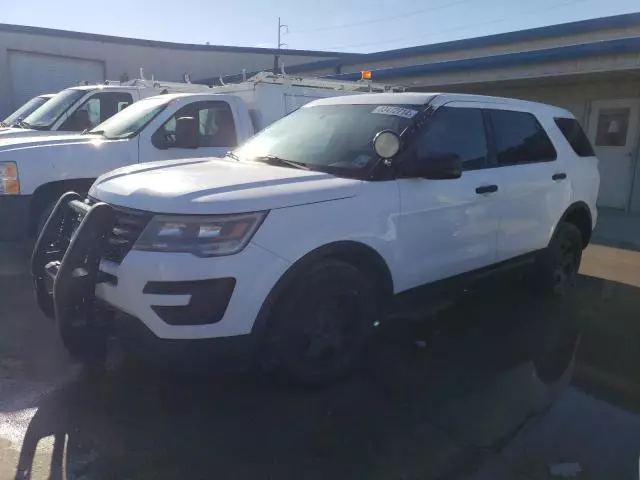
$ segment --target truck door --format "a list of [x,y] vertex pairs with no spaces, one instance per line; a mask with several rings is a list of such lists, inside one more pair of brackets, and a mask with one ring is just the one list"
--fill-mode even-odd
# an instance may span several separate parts
[[129,92],[115,91],[98,91],[87,97],[63,122],[57,130],[66,131],[79,132],[92,129],[109,118],[114,115],[127,106],[133,103],[133,95]]
[[182,107],[155,131],[143,131],[140,137],[139,156],[139,161],[144,162],[169,159],[207,157],[222,157],[228,151],[236,146],[238,142],[238,138],[235,121],[231,106],[226,100],[203,100],[190,103]]

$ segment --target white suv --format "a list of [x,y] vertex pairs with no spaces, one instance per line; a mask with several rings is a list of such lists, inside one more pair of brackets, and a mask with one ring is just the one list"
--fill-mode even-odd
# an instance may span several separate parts
[[575,274],[595,223],[599,177],[597,160],[579,124],[568,111],[550,106],[511,99],[454,94],[391,93],[329,98],[312,102],[262,131],[222,159],[197,159],[129,166],[99,177],[84,201],[77,194],[67,193],[58,203],[36,245],[32,265],[40,307],[57,320],[65,346],[78,360],[93,361],[103,358],[106,330],[115,324],[119,337],[134,342],[137,352],[153,350],[164,357],[173,348],[189,352],[204,348],[230,362],[231,354],[253,359],[301,383],[326,382],[347,371],[358,358],[377,322],[385,318],[394,297],[421,287],[453,285],[511,266],[529,265],[538,288],[560,294]]

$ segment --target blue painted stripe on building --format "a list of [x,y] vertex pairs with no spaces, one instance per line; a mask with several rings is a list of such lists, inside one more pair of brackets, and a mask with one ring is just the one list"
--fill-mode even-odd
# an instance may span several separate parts
[[[327,67],[334,67],[340,64],[345,65],[408,57],[418,55],[431,54],[501,45],[525,41],[530,41],[553,37],[579,34],[608,29],[630,27],[640,25],[640,13],[633,13],[560,24],[518,31],[433,44],[410,47],[366,54],[353,54],[347,58],[345,55],[341,55],[343,61],[329,60],[323,60],[295,66],[295,72],[302,72]],[[294,73],[294,67],[289,69]]]
[[[475,58],[382,69],[373,71],[373,80],[381,80],[386,78],[407,77],[425,74],[496,68],[577,59],[607,54],[640,53],[640,38],[626,38],[592,43],[559,47],[548,49],[506,54]],[[358,80],[362,77],[360,72],[324,76],[326,78],[348,80]]]
[[[142,46],[180,50],[205,51],[212,51],[242,53],[253,53],[291,55],[327,57],[340,57],[345,58],[355,54],[325,51],[263,48],[216,45],[211,45],[176,43],[163,41],[149,40],[113,36],[107,35],[68,31],[56,29],[17,25],[0,23],[0,31],[36,35],[92,41],[117,44]],[[103,7],[109,7],[106,3]]]

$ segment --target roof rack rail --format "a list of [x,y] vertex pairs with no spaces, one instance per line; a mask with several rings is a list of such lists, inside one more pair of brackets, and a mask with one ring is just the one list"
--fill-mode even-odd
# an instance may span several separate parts
[[305,87],[322,88],[332,90],[372,92],[401,92],[405,91],[406,87],[399,85],[393,85],[381,84],[368,81],[346,81],[320,78],[316,77],[306,77],[287,74],[276,74],[269,72],[259,72],[245,81],[239,83],[267,83]]

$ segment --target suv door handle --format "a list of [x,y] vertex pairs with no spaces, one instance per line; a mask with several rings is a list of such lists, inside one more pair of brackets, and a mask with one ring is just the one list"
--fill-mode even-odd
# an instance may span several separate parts
[[499,190],[497,185],[488,185],[486,186],[481,186],[476,188],[475,190],[477,194],[482,194],[493,193]]
[[557,173],[552,176],[552,180],[556,181],[563,180],[567,178],[567,174],[565,173]]

